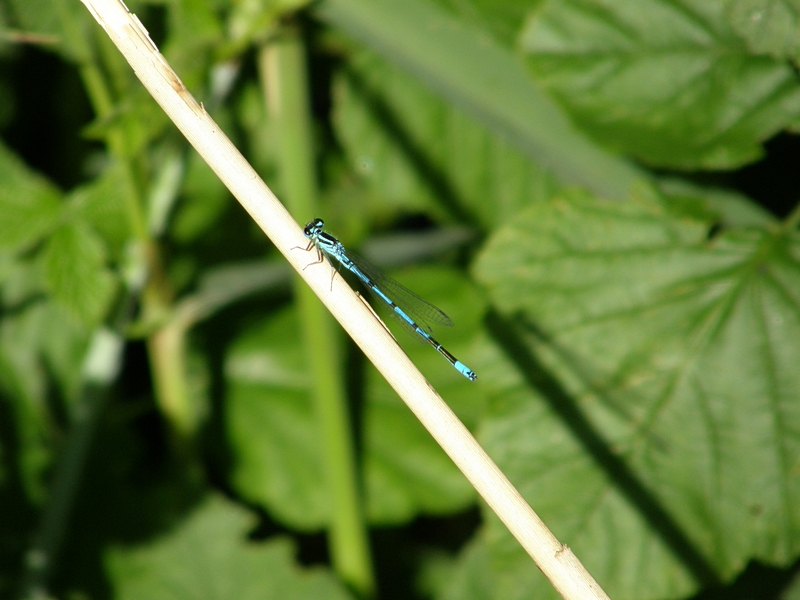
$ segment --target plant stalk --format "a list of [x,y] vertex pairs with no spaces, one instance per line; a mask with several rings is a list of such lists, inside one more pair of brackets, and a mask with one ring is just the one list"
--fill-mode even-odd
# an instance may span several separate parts
[[[340,577],[363,596],[373,595],[375,587],[355,457],[354,438],[349,418],[341,360],[342,344],[332,318],[308,287],[297,277],[295,284],[312,382],[312,390],[319,422],[323,459],[331,501],[329,528],[329,545],[334,566]],[[260,50],[259,61],[262,83],[266,89],[271,117],[277,119],[281,164],[280,175],[291,212],[308,221],[317,214],[317,195],[310,109],[307,86],[306,54],[299,32],[294,27],[287,27],[282,34]],[[314,253],[309,252],[309,260],[316,260]]]

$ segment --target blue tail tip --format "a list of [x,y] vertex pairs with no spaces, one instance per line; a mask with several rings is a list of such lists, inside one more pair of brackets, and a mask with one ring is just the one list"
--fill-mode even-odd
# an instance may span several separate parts
[[465,365],[458,360],[454,366],[457,370],[463,375],[471,381],[475,381],[477,379],[477,375],[470,369]]

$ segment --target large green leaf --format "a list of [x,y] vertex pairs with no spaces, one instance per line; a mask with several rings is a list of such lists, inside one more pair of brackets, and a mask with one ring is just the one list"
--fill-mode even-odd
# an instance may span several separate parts
[[658,184],[659,190],[668,197],[671,204],[676,205],[682,205],[685,210],[700,219],[712,219],[717,221],[718,225],[725,228],[746,227],[770,227],[776,225],[777,220],[774,214],[744,195],[727,189],[712,188],[696,185],[680,179],[662,179]]
[[[495,389],[496,398],[482,432],[488,449],[561,540],[569,544],[613,598],[673,597],[690,593],[701,582],[734,577],[751,559],[782,566],[795,561],[800,551],[800,307],[800,235],[774,226],[731,229],[709,239],[712,224],[670,211],[646,194],[628,203],[608,203],[577,193],[526,210],[509,226],[495,233],[474,270],[488,288],[499,313],[492,325],[502,350],[486,357],[484,381]],[[528,581],[529,561],[499,528],[494,549],[508,580]],[[508,587],[495,597],[524,597]]]
[[88,183],[80,186],[71,191],[67,198],[69,209],[79,219],[83,221],[101,236],[105,247],[113,259],[119,260],[126,246],[131,240],[130,214],[129,208],[134,201],[134,192],[130,188],[130,182],[120,164],[112,164],[99,175]]
[[[235,458],[233,484],[245,497],[267,507],[276,518],[299,529],[316,529],[326,526],[330,502],[320,455],[318,425],[311,398],[307,361],[300,343],[299,326],[293,311],[287,311],[252,327],[236,341],[227,359],[225,368],[228,385],[227,415],[228,429]],[[385,524],[407,521],[420,514],[439,514],[461,510],[474,500],[473,492],[466,480],[396,395],[368,367],[363,422],[364,458],[367,511],[371,521]],[[459,374],[427,344],[405,343],[406,333],[398,333],[411,358],[436,382],[447,381],[443,392],[449,400],[470,397],[472,384]],[[470,327],[478,320],[482,305],[454,274],[435,270],[403,283],[412,283],[416,291],[426,292],[424,282],[455,294],[456,298],[473,298],[463,321],[456,313],[463,339],[471,339]],[[463,399],[460,412],[473,421],[479,408]],[[458,348],[467,348],[457,342],[448,348],[468,364],[467,357]],[[443,343],[453,338],[437,333]]]
[[493,40],[492,35],[474,22],[456,18],[431,2],[423,0],[326,0],[318,5],[318,14],[327,21],[340,28],[483,122],[568,183],[577,183],[612,197],[623,197],[641,174],[628,163],[603,151],[582,135],[553,103],[538,90],[514,53]]
[[152,600],[260,600],[294,598],[344,600],[352,597],[330,574],[318,569],[301,569],[294,561],[292,543],[286,539],[276,539],[261,543],[247,541],[248,529],[253,529],[255,519],[239,507],[217,497],[211,497],[174,530],[149,543],[131,548],[116,548],[108,552],[106,560],[111,581],[119,600],[138,600],[144,598]]
[[761,156],[761,143],[800,117],[800,85],[791,64],[765,56],[754,56],[731,28],[725,16],[725,3],[693,0],[550,0],[523,33],[521,44],[537,80],[565,106],[585,130],[613,149],[624,151],[656,166],[691,169],[702,168],[715,169],[734,168]]
[[539,6],[544,0],[438,0],[437,4],[451,11],[454,15],[468,23],[472,23],[481,28],[492,32],[494,38],[510,49],[515,46],[519,33],[527,15]]
[[[132,78],[125,81],[125,97],[118,102],[111,111],[98,117],[83,129],[82,134],[86,137],[107,143],[112,139],[120,142],[114,149],[122,158],[128,159],[138,156],[159,136],[170,126],[170,120],[145,88],[141,86],[138,80]],[[122,60],[116,56],[112,56],[113,59]]]
[[375,197],[375,210],[384,210],[393,205],[412,211],[432,213],[440,217],[469,214],[488,226],[496,224],[531,202],[546,199],[557,187],[557,183],[527,156],[479,124],[462,110],[446,103],[403,72],[365,52],[360,52],[352,59],[348,71],[337,80],[334,122],[353,169],[371,184]]
[[728,16],[735,31],[745,39],[751,52],[760,54],[767,53],[778,58],[798,58],[800,49],[800,0],[727,0]]
[[0,249],[19,250],[37,241],[52,228],[60,213],[60,194],[56,188],[42,176],[34,172],[4,145],[0,144],[0,215]]
[[106,253],[105,246],[99,236],[86,224],[78,219],[59,227],[47,241],[44,258],[46,277],[49,288],[55,299],[86,325],[91,326],[97,324],[106,314],[116,289],[116,279],[105,264]]
[[235,341],[225,362],[225,376],[228,383],[226,406],[227,429],[234,458],[233,485],[246,498],[267,507],[275,518],[299,529],[320,528],[327,520],[327,499],[312,402],[309,396],[309,384],[296,315],[291,311],[253,325]]

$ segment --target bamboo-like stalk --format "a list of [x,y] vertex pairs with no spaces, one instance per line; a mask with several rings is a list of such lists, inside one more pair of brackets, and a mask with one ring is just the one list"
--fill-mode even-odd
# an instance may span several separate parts
[[297,223],[205,111],[194,99],[160,53],[139,21],[119,0],[82,0],[128,61],[144,85],[190,142],[325,305],[423,424],[524,548],[562,596],[568,599],[602,599],[608,597],[567,546],[560,543],[539,518],[399,347],[389,333],[341,277],[332,277],[332,267],[326,262],[308,266],[317,260],[315,254],[304,251],[307,241]]

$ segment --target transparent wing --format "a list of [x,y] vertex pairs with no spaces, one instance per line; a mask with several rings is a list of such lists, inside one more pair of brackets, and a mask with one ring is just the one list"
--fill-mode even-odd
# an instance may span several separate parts
[[383,273],[364,259],[348,251],[347,255],[354,264],[371,280],[402,310],[422,327],[429,331],[432,325],[453,326],[452,320],[441,310],[409,290],[393,279]]

